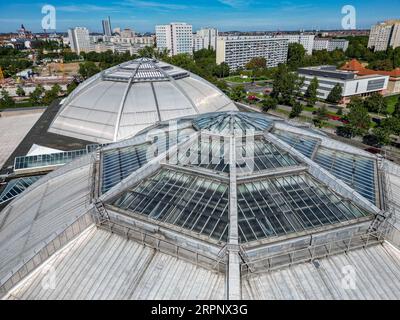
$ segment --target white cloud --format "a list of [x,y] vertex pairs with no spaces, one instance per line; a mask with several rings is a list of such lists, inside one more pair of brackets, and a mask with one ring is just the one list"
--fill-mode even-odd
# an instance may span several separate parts
[[242,0],[217,0],[221,3],[224,4],[233,8],[240,8],[246,6],[247,6],[250,1]]

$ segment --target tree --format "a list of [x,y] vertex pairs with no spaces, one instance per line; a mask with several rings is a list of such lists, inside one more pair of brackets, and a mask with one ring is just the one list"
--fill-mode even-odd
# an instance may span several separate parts
[[67,85],[67,94],[69,95],[78,85],[79,84],[75,81],[72,81],[71,83]]
[[245,65],[246,69],[250,70],[254,70],[266,68],[266,59],[263,57],[254,57]]
[[44,89],[41,85],[37,85],[39,86],[36,86],[35,90],[33,91],[29,94],[29,101],[30,101],[32,105],[39,105],[41,104],[41,100],[42,96],[43,95],[45,90]]
[[294,102],[292,109],[289,115],[289,118],[294,118],[299,116],[303,110],[303,106],[300,102],[296,101],[297,102]]
[[139,57],[143,57],[152,58],[155,56],[155,49],[153,47],[149,46],[145,46],[145,47],[138,50],[138,53]]
[[400,135],[400,118],[396,117],[387,117],[381,121],[380,127],[391,134]]
[[333,103],[337,104],[342,99],[342,95],[343,91],[342,87],[337,83],[332,89],[327,98],[327,101]]
[[42,100],[42,101],[45,105],[49,105],[56,99],[57,99],[59,94],[61,90],[61,87],[57,84],[55,84],[50,90],[46,91]]
[[240,85],[232,88],[231,91],[230,96],[232,100],[237,101],[241,101],[246,96],[246,92],[244,87],[241,85]]
[[1,91],[0,108],[6,108],[13,107],[15,105],[15,101],[11,98],[8,92],[4,89]]
[[61,93],[62,89],[60,85],[58,84],[54,84],[51,89],[51,91],[55,93],[57,95],[59,95]]
[[20,86],[19,85],[16,91],[16,94],[20,97],[22,97],[26,95],[26,93],[22,87]]
[[315,126],[321,128],[324,123],[324,121],[328,119],[328,112],[326,107],[324,106],[322,107],[317,109],[316,113],[316,117],[313,120]]
[[373,129],[373,134],[376,140],[378,145],[385,145],[390,144],[391,141],[390,136],[390,132],[381,127],[377,127]]
[[87,61],[83,63],[80,63],[79,66],[79,74],[85,79],[86,79],[100,72],[100,70],[93,61]]
[[361,136],[367,133],[370,127],[371,121],[368,112],[368,110],[364,107],[362,99],[358,97],[354,97],[349,104],[350,111],[347,116],[349,123],[346,125],[352,134],[352,136],[359,135]]
[[400,96],[399,94],[398,100],[395,105],[394,110],[392,115],[395,117],[400,118]]
[[382,113],[386,113],[387,107],[387,103],[383,96],[381,94],[377,93],[373,93],[372,95],[368,97],[364,100],[364,104],[366,108],[369,112]]
[[266,96],[262,102],[262,108],[264,112],[268,112],[269,110],[273,109],[273,110],[277,108],[278,102],[276,99],[270,96]]
[[315,104],[317,100],[317,92],[319,85],[318,79],[315,77],[311,80],[310,84],[307,89],[305,95],[306,98],[309,106],[315,106]]
[[290,104],[294,100],[294,96],[298,93],[302,84],[304,80],[295,73],[294,72],[290,72],[286,64],[280,64],[273,74],[273,90],[271,96],[277,99],[281,102],[285,104]]
[[217,77],[222,78],[229,76],[230,72],[230,69],[228,64],[224,62],[223,62],[220,64],[215,66],[213,71],[213,75]]
[[287,63],[291,71],[297,70],[304,62],[304,60],[306,53],[306,51],[302,45],[298,43],[291,43],[289,44],[288,53],[288,61]]
[[254,82],[256,77],[260,70],[262,70],[266,68],[266,59],[262,57],[254,57],[256,58],[252,58],[245,66],[247,70],[251,70],[252,71],[253,81]]

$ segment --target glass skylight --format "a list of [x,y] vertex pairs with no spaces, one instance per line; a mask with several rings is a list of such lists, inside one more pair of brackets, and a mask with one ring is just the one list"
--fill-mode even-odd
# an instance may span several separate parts
[[46,167],[66,164],[74,159],[82,156],[87,154],[87,149],[82,149],[80,150],[76,150],[64,152],[48,154],[29,156],[24,156],[16,157],[15,160],[14,169],[17,170],[25,169]]
[[257,240],[274,236],[278,236],[295,233],[314,228],[359,218],[369,214],[361,210],[349,202],[341,199],[333,192],[306,174],[300,175],[275,177],[238,185],[238,200],[239,232],[241,242]]
[[42,177],[43,176],[28,176],[30,177],[25,177],[14,179],[8,182],[8,183],[3,191],[0,195],[0,204],[2,204],[13,199],[20,194],[30,186]]
[[215,180],[210,179],[166,169],[160,169],[155,175],[144,180],[134,187],[130,189],[117,199],[113,204],[118,207],[133,213],[143,215],[155,220],[165,222],[183,228],[219,241],[226,241],[228,229],[228,185]]
[[238,113],[234,114],[226,113],[221,113],[213,115],[211,114],[198,118],[194,120],[194,125],[201,130],[206,130],[222,134],[228,134],[232,132],[232,130],[235,132],[242,132],[244,133],[250,130],[256,132],[263,131],[271,127],[273,123],[273,121],[261,115],[254,116],[250,114]]
[[273,134],[297,150],[304,155],[310,158],[311,158],[316,147],[318,142],[317,139],[312,139],[311,137],[307,137],[294,133],[288,131],[278,130],[274,130]]
[[337,151],[326,148],[319,148],[314,161],[330,172],[336,177],[340,179],[358,192],[367,199],[374,204],[376,204],[376,161],[372,159],[365,157],[354,155],[344,152]]

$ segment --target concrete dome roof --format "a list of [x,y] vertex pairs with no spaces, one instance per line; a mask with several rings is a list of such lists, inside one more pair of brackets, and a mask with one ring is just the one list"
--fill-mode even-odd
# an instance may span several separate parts
[[81,84],[66,100],[49,128],[49,132],[99,143],[108,143],[122,140],[133,135],[147,127],[156,123],[184,116],[220,111],[237,110],[236,106],[226,95],[213,85],[205,80],[183,69],[155,60],[144,58],[140,58],[106,70],[92,77]]

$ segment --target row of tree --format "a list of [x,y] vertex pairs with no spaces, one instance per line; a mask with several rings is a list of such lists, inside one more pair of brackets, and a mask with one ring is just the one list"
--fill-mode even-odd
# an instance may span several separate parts
[[[375,97],[371,97],[364,100],[359,97],[354,97],[348,105],[350,111],[346,116],[348,123],[343,127],[338,130],[350,137],[359,136],[363,136],[365,140],[369,141],[369,144],[377,144],[382,145],[389,144],[391,140],[391,135],[400,135],[400,96],[395,106],[393,114],[387,116],[371,129],[372,125],[371,118],[369,114],[368,106]],[[371,141],[375,141],[375,143],[371,143]]]
[[[47,90],[41,85],[37,85],[34,90],[27,95],[24,89],[20,86],[17,88],[16,93],[19,97],[27,97],[27,101],[30,106],[45,106],[49,105],[63,93],[62,89],[59,84],[54,84],[51,89]],[[4,88],[0,93],[0,109],[11,108],[16,106],[17,104],[13,98],[9,94]],[[77,86],[77,82],[73,82],[67,86],[67,94],[71,93]]]

